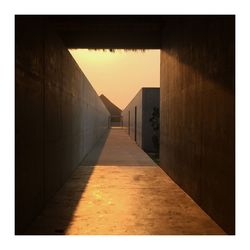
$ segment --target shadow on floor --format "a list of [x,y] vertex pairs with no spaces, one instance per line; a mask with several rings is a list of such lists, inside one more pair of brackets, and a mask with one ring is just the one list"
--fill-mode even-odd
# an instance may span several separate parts
[[104,147],[105,144],[109,135],[111,130],[109,130],[95,145],[86,156],[83,160],[80,165],[83,166],[95,166],[97,164]]
[[94,170],[96,164],[104,146],[107,139],[109,135],[110,131],[107,131],[98,141],[83,160],[78,168],[74,171],[72,175],[69,179],[63,186],[51,199],[47,204],[45,208],[42,212],[33,222],[24,233],[23,235],[64,235],[69,227],[71,222],[74,215],[75,210],[80,200],[83,195],[89,180]]

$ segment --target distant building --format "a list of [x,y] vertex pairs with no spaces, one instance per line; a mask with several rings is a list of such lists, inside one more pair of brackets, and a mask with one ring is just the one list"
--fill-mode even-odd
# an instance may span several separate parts
[[110,125],[113,126],[122,126],[121,109],[120,109],[114,104],[105,96],[103,94],[99,96],[101,97],[100,98],[108,110],[111,115],[110,120]]
[[[136,141],[136,142],[144,151],[149,152],[156,152],[158,149],[155,143],[157,139],[155,139],[157,135],[159,140],[159,131],[154,130],[151,121],[153,116],[154,110],[158,110],[159,115],[159,108],[160,88],[142,88],[131,101],[122,112],[123,122],[123,126],[127,131],[131,138]],[[158,135],[155,134],[158,133]]]

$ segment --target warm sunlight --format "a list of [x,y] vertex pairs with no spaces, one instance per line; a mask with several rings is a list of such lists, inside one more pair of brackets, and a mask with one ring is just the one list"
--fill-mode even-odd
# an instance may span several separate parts
[[[4,80],[5,85],[13,85],[14,120],[11,126],[14,140],[14,155],[10,157],[15,165],[10,188],[2,188],[14,191],[15,211],[11,212],[12,220],[10,233],[20,236],[33,235],[162,235],[235,235],[236,214],[235,185],[235,67],[235,15],[154,15],[119,15],[114,13],[110,15],[16,15],[12,18],[14,42],[14,85]],[[1,91],[9,100],[9,92]],[[99,11],[100,6],[96,4],[94,8]],[[10,227],[2,226],[4,232]],[[3,107],[9,113],[8,106]],[[72,244],[66,247],[75,248]]]
[[119,107],[123,110],[129,102],[142,87],[159,87],[160,83],[160,50],[131,51],[117,50],[114,52],[100,50],[74,49],[69,51],[99,95],[103,94],[107,97]]

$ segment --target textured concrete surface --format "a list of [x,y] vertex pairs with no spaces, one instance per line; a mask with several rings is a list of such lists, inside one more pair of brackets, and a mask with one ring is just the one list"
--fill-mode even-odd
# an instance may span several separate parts
[[[224,234],[223,230],[181,189],[131,140],[124,130],[120,129],[112,129],[109,134],[104,137],[90,153],[78,169],[74,173],[69,181],[60,190],[53,198],[43,212],[26,232],[28,234],[104,235],[143,235],[184,234]],[[89,164],[95,160],[95,166]]]
[[[234,233],[234,83],[234,16],[166,16],[134,17],[94,17],[50,16],[50,20],[54,20],[56,28],[67,46],[89,45],[97,48],[161,48],[161,167],[229,233]],[[96,130],[91,130],[101,121],[93,118],[92,112],[99,113],[93,106],[92,97],[88,92],[73,83],[87,80],[80,77],[79,71],[73,71],[75,66],[63,45],[56,36],[46,32],[42,16],[16,16],[16,47],[15,124],[15,146],[16,232],[22,229],[41,209],[49,198],[78,163],[83,148],[85,154],[91,145],[90,141],[97,136]],[[90,115],[79,120],[79,113],[90,110]],[[78,96],[83,93],[88,102],[81,103]],[[131,37],[131,30],[138,35]],[[110,32],[106,37],[107,27]],[[123,35],[116,36],[116,31]],[[84,134],[84,141],[80,140]]]
[[[143,87],[128,104],[122,112],[123,122],[123,126],[127,131],[134,141],[136,136],[136,142],[141,148],[147,152],[152,152],[156,151],[155,147],[152,140],[153,133],[153,129],[151,124],[149,120],[152,116],[154,106],[159,108],[160,104],[160,90],[161,89],[157,88]],[[135,129],[135,106],[137,110],[137,114],[136,123],[137,125]]]
[[53,25],[65,44],[69,48],[91,48],[95,49],[97,48],[101,49],[106,48],[108,49],[112,48],[119,49],[129,48],[136,49],[134,48],[143,49],[141,48],[150,49],[159,49],[161,45],[161,22],[162,16],[128,15],[68,15],[66,16],[54,15],[49,16],[52,25]]
[[234,234],[235,214],[235,201],[234,197],[235,189],[235,159],[235,112],[234,79],[234,17],[222,17],[210,18],[205,16],[196,18],[190,17],[174,17],[165,28],[162,44],[163,48],[161,52],[161,81],[160,85],[161,91],[160,104],[161,106],[160,165],[194,200],[230,234]]
[[150,166],[155,165],[154,163],[136,144],[125,132],[126,131],[118,127],[116,128],[112,128],[109,133],[105,135],[102,139],[95,147],[91,153],[87,155],[87,156],[84,160],[84,165],[106,165],[111,166],[109,165],[120,166]]
[[15,54],[16,58],[15,81],[15,158],[15,215],[16,231],[18,235],[41,210],[47,201],[62,185],[72,173],[99,138],[108,128],[109,113],[93,88],[59,38],[47,26],[46,19],[39,17],[18,16],[16,20],[16,49]]
[[101,93],[100,98],[107,109],[109,111],[110,115],[110,126],[113,127],[117,127],[122,125],[121,114],[121,109],[119,108],[113,103],[105,96],[102,94]]

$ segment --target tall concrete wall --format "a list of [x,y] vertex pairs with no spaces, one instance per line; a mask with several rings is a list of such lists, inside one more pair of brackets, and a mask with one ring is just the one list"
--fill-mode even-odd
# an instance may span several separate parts
[[[142,88],[131,101],[122,112],[123,122],[123,126],[127,131],[130,130],[130,137],[135,141],[135,107],[137,107],[137,118],[136,141],[139,146],[144,150],[148,152],[154,152],[155,148],[152,141],[153,131],[152,125],[149,120],[152,116],[154,106],[155,107],[159,107],[159,102],[160,88]],[[129,123],[129,113],[130,111],[130,126]]]
[[101,136],[108,128],[109,113],[99,98],[97,94],[68,51],[57,36],[51,32],[44,18],[16,17],[16,53],[15,82],[15,197],[15,212],[16,234],[20,234],[44,206],[49,198],[58,190]]
[[122,126],[121,115],[121,109],[119,108],[113,103],[105,96],[103,94],[99,96],[101,97],[100,98],[107,109],[109,111],[110,115],[110,123],[111,127],[118,127]]
[[[141,89],[130,102],[125,108],[122,112],[123,126],[129,134],[132,139],[135,140],[135,131],[136,131],[136,142],[141,148],[142,146],[142,89]],[[137,126],[135,130],[135,128],[135,107],[137,107]],[[129,116],[129,112],[130,114],[130,119]]]
[[161,57],[161,87],[160,102],[161,110],[160,114],[161,118],[160,162],[162,168],[229,234],[234,234],[234,224],[235,202],[234,198],[235,144],[235,108],[234,79],[234,16],[202,17],[187,17],[170,17],[163,33]]

